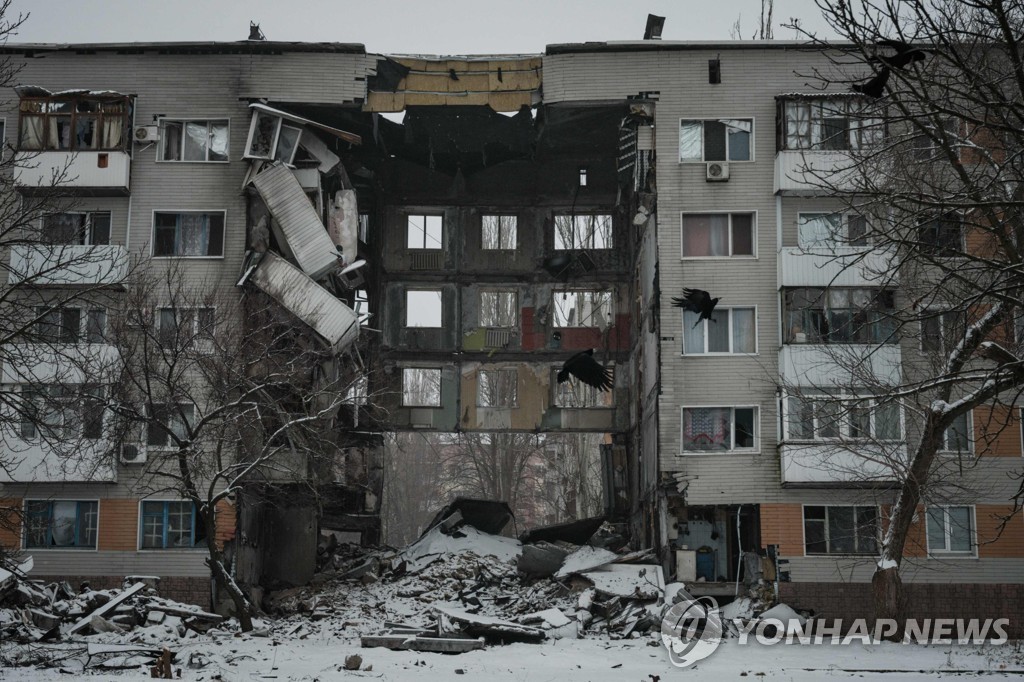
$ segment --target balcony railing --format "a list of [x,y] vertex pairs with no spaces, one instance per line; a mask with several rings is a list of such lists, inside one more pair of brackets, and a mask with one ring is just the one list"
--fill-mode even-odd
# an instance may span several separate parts
[[28,195],[36,195],[54,192],[95,196],[128,196],[130,187],[130,173],[131,159],[128,153],[123,151],[32,151],[15,153],[14,183],[20,193]]
[[805,286],[816,287],[841,286],[891,286],[897,283],[897,277],[893,269],[892,253],[886,250],[861,247],[838,246],[833,248],[821,248],[807,249],[800,247],[782,247],[778,261],[779,273],[778,282],[781,287]]
[[851,187],[849,172],[852,165],[850,153],[843,151],[799,150],[784,150],[777,153],[775,161],[775,173],[774,192],[791,195],[813,195],[828,194],[837,189],[847,189]]
[[128,260],[126,248],[120,245],[65,245],[24,244],[11,247],[9,284],[28,284],[40,286],[71,285],[120,285],[127,276]]
[[897,480],[897,473],[906,459],[906,445],[902,443],[784,443],[780,446],[782,479],[783,485],[817,487],[858,487],[889,483]]

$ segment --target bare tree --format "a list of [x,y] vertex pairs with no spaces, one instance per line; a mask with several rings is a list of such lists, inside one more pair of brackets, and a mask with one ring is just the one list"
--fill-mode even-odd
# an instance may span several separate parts
[[[817,2],[830,28],[847,44],[834,47],[818,40],[831,64],[808,75],[830,91],[855,91],[839,96],[818,95],[784,102],[779,140],[784,151],[800,150],[804,157],[796,175],[842,203],[836,213],[801,225],[800,244],[837,272],[835,281],[855,268],[871,283],[863,290],[824,289],[787,292],[785,328],[788,343],[816,343],[827,349],[828,362],[843,369],[831,377],[799,380],[791,387],[790,429],[809,424],[852,442],[846,449],[861,458],[851,470],[896,480],[895,497],[884,521],[873,582],[877,617],[900,619],[908,603],[899,572],[919,505],[948,499],[957,485],[938,453],[960,438],[957,427],[973,409],[993,407],[983,439],[1007,427],[1024,388],[1024,310],[1024,57],[1018,29],[1024,24],[1024,6],[1003,0],[894,3],[871,0],[835,3]],[[883,367],[887,349],[897,344],[903,350],[899,366]],[[905,445],[895,418],[902,408],[906,425]]]
[[451,491],[450,480],[445,471],[443,450],[447,439],[436,433],[408,433],[394,432],[389,435],[386,444],[386,470],[384,485],[382,514],[386,541],[394,546],[403,546],[415,540],[447,498]]

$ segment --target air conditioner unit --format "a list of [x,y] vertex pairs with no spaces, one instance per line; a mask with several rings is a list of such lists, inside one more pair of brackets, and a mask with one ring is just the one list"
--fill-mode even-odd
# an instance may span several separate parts
[[159,126],[137,126],[134,130],[134,138],[137,142],[144,143],[156,142],[159,138]]
[[716,161],[718,162],[708,162],[706,168],[706,180],[709,182],[728,181],[730,176],[729,164],[725,162]]
[[120,459],[123,464],[145,464],[147,457],[145,450],[141,443],[122,443],[119,448],[120,452]]

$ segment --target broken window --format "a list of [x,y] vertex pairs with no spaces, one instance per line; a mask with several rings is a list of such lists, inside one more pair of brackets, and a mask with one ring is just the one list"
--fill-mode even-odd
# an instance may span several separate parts
[[103,211],[93,212],[72,212],[52,214],[43,217],[42,222],[41,241],[46,244],[65,245],[106,245],[110,243],[111,213]]
[[753,145],[753,119],[709,119],[707,120],[682,120],[680,124],[680,162],[733,161],[752,161]]
[[878,513],[876,507],[868,506],[809,506],[803,506],[805,554],[874,554],[877,550],[877,541],[879,533]]
[[941,506],[939,507],[929,507],[927,511],[927,533],[929,554],[972,554],[974,545],[974,508],[970,506]]
[[173,120],[161,119],[160,124],[160,149],[157,160],[164,161],[209,162],[228,162],[229,124],[227,119],[219,120]]
[[[554,406],[564,408],[603,408],[612,407],[613,391],[604,392],[594,387],[573,379],[558,384],[557,379],[557,369],[552,374],[552,385],[554,389]],[[609,365],[608,369],[612,370],[614,376],[614,367]]]
[[683,213],[682,218],[682,257],[741,257],[754,255],[754,213]]
[[518,316],[517,293],[513,290],[498,290],[494,291],[480,291],[480,326],[498,328],[518,328]]
[[517,215],[482,215],[482,229],[481,242],[483,250],[514,250],[517,246]]
[[781,132],[783,149],[794,150],[846,150],[866,148],[878,144],[885,136],[884,121],[866,110],[867,105],[861,100],[846,98],[831,99],[806,99],[785,101],[781,110],[784,120]]
[[98,512],[98,501],[52,500],[27,500],[25,508],[25,549],[58,548],[95,548],[97,544]]
[[477,396],[477,406],[481,407],[502,408],[518,407],[518,390],[517,371],[513,369],[501,369],[499,370],[482,370],[478,371]]
[[125,150],[129,137],[126,133],[130,120],[131,100],[128,96],[113,94],[104,95],[91,94],[21,97],[20,102],[20,125],[18,145],[20,150],[66,150],[70,151]]
[[601,249],[609,249],[613,248],[612,215],[598,214],[596,215],[555,215],[554,220],[555,233],[554,238],[554,250]]
[[212,339],[215,327],[215,309],[210,307],[194,308],[175,308],[167,307],[158,309],[157,321],[158,327],[158,336],[161,343],[167,346],[177,345],[186,346],[195,338]]
[[153,254],[156,257],[223,257],[225,211],[216,212],[154,212]]
[[402,368],[402,405],[413,407],[441,407],[441,370],[437,368]]
[[894,291],[886,289],[833,287],[827,288],[788,288],[784,293],[784,315],[787,327],[785,343],[832,344],[836,343],[853,344],[897,343],[898,339],[893,315],[895,308]]
[[754,308],[725,308],[717,307],[712,314],[711,321],[705,320],[699,321],[699,314],[686,310],[683,314],[683,353],[689,355],[719,353],[736,353],[751,354],[756,353],[756,321]]
[[198,515],[192,502],[186,501],[143,501],[141,513],[141,549],[150,549],[190,548],[206,540],[205,527]]
[[682,412],[682,448],[684,453],[708,453],[756,450],[758,446],[757,439],[757,423],[758,409],[754,407],[683,407]]
[[613,321],[613,314],[612,291],[562,290],[554,292],[553,297],[554,319],[554,327],[558,328],[577,327],[592,327],[602,329],[608,328]]
[[442,236],[443,228],[443,217],[439,215],[407,215],[407,249],[433,249],[438,250],[443,248]]
[[162,448],[177,447],[180,441],[185,441],[188,437],[188,432],[194,420],[195,406],[187,403],[156,403],[151,406],[147,428],[147,445]]
[[439,328],[443,326],[442,309],[442,290],[437,289],[429,290],[406,290],[406,327]]
[[282,123],[282,118],[265,112],[256,111],[253,116],[250,127],[244,158],[251,158],[269,160],[274,159],[278,140],[278,133]]
[[867,246],[868,223],[864,216],[853,213],[800,213],[798,217],[798,243],[801,248],[828,248],[836,246]]

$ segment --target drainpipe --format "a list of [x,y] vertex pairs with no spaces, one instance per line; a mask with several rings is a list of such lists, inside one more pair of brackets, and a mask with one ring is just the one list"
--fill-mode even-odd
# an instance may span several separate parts
[[739,505],[736,512],[736,523],[737,539],[738,559],[736,581],[734,596],[738,597],[740,580],[740,572],[743,560],[743,554],[740,529],[740,521],[742,509],[742,505]]

